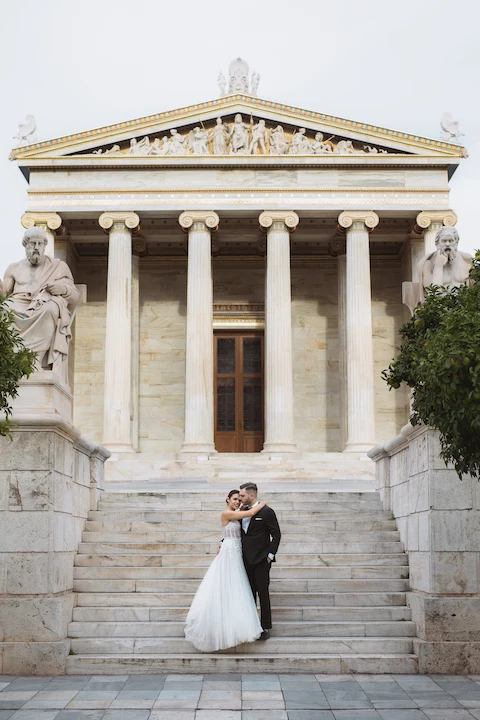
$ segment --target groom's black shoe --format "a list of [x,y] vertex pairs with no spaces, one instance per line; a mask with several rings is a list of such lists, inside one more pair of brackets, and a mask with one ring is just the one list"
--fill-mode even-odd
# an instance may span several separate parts
[[265,641],[269,639],[270,637],[270,632],[267,628],[266,630],[263,630],[258,640],[263,641]]

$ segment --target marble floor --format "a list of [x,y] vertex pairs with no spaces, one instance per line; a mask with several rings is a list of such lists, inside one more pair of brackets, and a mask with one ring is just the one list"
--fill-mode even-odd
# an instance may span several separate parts
[[26,677],[0,677],[0,720],[463,720],[480,719],[480,676],[356,675],[229,675],[165,675]]

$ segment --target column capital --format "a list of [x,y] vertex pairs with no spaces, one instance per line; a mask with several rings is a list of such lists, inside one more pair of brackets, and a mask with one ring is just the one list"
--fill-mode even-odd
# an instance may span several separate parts
[[341,227],[347,229],[351,227],[355,223],[359,222],[364,224],[368,231],[372,230],[379,224],[379,217],[374,211],[352,211],[348,210],[341,213],[338,218],[338,222]]
[[192,227],[195,222],[203,223],[209,230],[216,230],[219,224],[219,217],[217,213],[213,211],[185,211],[180,214],[178,221],[184,231],[186,231]]
[[110,230],[115,223],[123,223],[130,231],[138,228],[140,221],[139,216],[134,212],[110,212],[106,211],[100,216],[98,221],[101,227],[106,231]]
[[259,217],[259,224],[264,229],[269,229],[276,222],[283,222],[286,226],[288,230],[293,232],[296,228],[299,222],[299,216],[293,211],[278,211],[271,210],[267,211],[263,211]]
[[442,226],[454,226],[457,222],[458,218],[455,212],[451,210],[434,210],[430,211],[423,211],[418,214],[416,218],[416,222],[415,231],[419,233],[433,225],[439,226],[437,229]]
[[24,228],[27,229],[37,226],[45,226],[52,231],[58,230],[62,224],[62,220],[61,216],[54,212],[32,212],[28,211],[23,214],[21,218],[21,223]]

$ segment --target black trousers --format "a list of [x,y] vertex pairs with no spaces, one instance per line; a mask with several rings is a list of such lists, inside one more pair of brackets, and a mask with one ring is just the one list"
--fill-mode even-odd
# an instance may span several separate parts
[[270,573],[271,563],[266,558],[258,564],[250,565],[245,560],[245,567],[255,601],[258,595],[260,601],[261,617],[261,625],[264,630],[272,629],[271,608],[269,592]]

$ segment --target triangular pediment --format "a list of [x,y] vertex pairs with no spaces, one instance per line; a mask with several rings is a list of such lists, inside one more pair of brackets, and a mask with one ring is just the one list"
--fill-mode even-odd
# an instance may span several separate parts
[[12,151],[11,158],[24,165],[44,159],[62,159],[74,163],[89,160],[102,165],[108,160],[116,165],[144,158],[146,162],[170,162],[174,158],[188,162],[191,157],[196,164],[208,159],[244,156],[244,160],[267,156],[276,157],[286,156],[291,161],[306,157],[324,157],[332,159],[347,155],[383,157],[388,162],[388,155],[427,156],[448,159],[465,157],[463,146],[431,139],[273,102],[246,95],[229,95],[219,99],[138,119],[16,148]]

